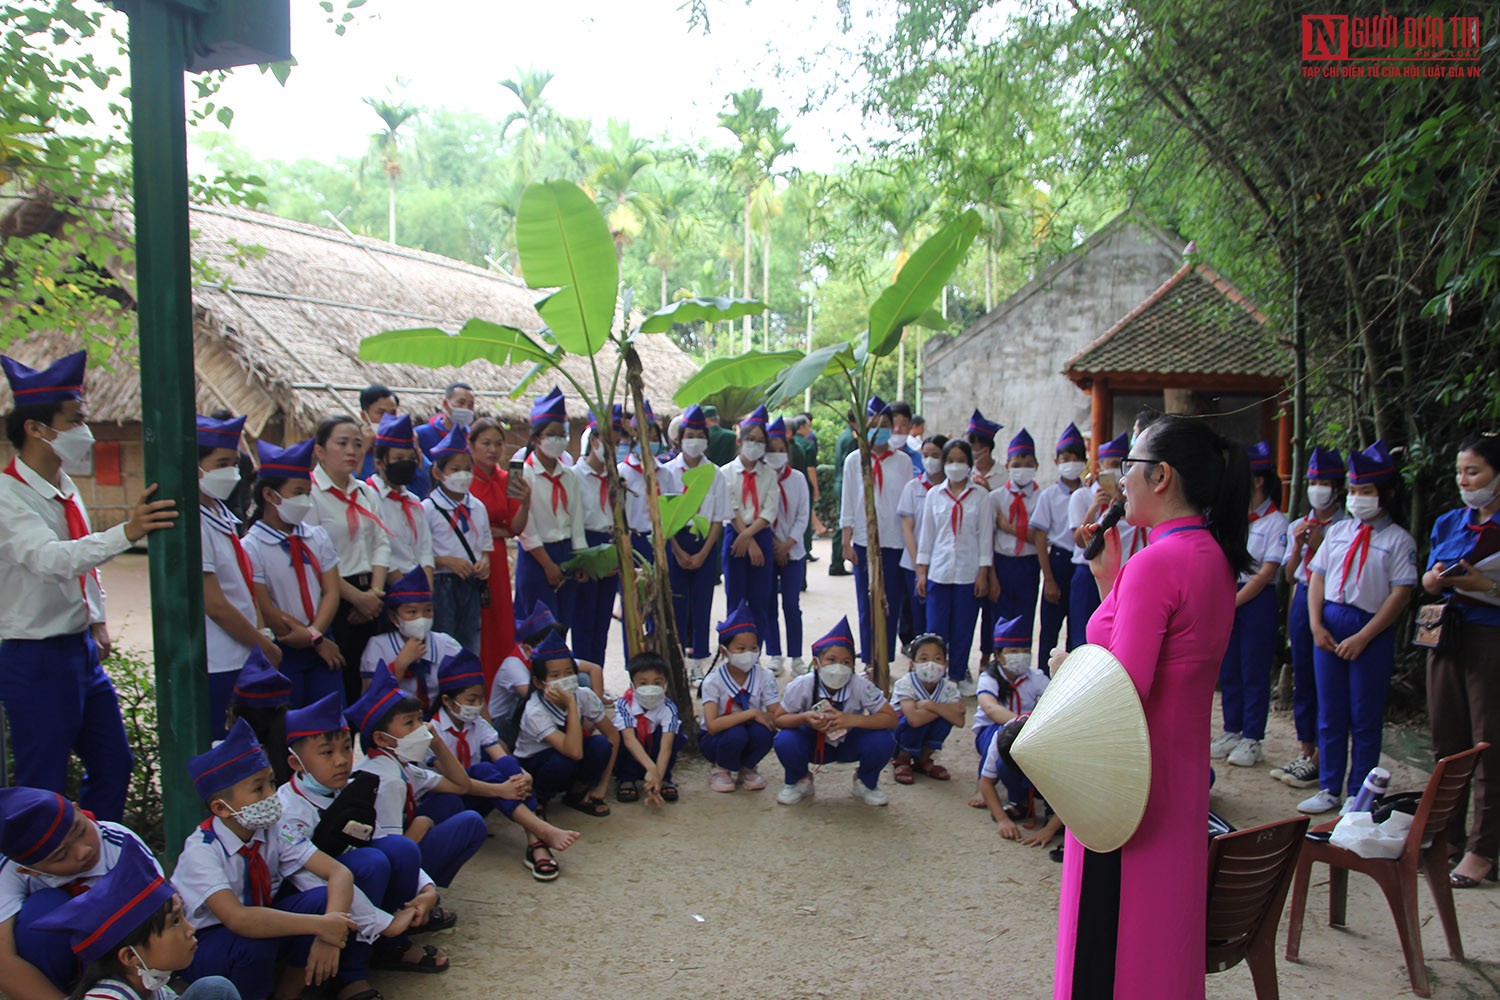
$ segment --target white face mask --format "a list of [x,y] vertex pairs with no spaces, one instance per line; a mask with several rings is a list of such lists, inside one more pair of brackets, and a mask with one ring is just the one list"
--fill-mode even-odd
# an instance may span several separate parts
[[95,440],[88,425],[81,425],[70,429],[56,432],[56,436],[48,443],[63,465],[75,467],[84,465],[90,457]]
[[265,830],[275,825],[281,817],[281,805],[279,797],[274,793],[268,797],[250,804],[237,811],[230,809],[235,818],[241,825],[250,830]]
[[565,693],[573,693],[577,691],[578,687],[578,677],[575,675],[568,675],[561,678],[548,682],[548,686],[554,690]]
[[743,671],[749,671],[758,661],[758,651],[754,650],[729,653],[727,659],[730,665],[736,669]]
[[398,629],[403,636],[410,639],[425,640],[431,629],[434,620],[430,617],[420,617],[412,619],[400,619],[398,625]]
[[410,764],[420,764],[424,762],[428,755],[433,736],[431,730],[424,724],[398,740],[393,752],[402,760]]
[[200,490],[210,496],[222,501],[226,499],[231,495],[241,479],[239,470],[235,465],[201,472],[199,480]]
[[1030,485],[1035,480],[1037,471],[1035,468],[1025,467],[1012,467],[1009,471],[1009,477],[1012,484],[1023,488]]
[[1497,486],[1500,486],[1500,478],[1490,480],[1490,484],[1477,490],[1460,490],[1461,499],[1466,507],[1476,510],[1480,510],[1493,502],[1497,493]]
[[308,494],[290,497],[281,497],[279,493],[280,502],[276,509],[279,517],[286,523],[290,525],[298,525],[303,523],[312,512],[314,503],[313,497]]
[[925,686],[930,687],[942,680],[947,671],[946,665],[933,661],[915,663],[914,670],[919,681]]
[[595,462],[601,464],[605,461],[605,453],[603,443],[598,441],[593,441],[590,447],[590,455]]
[[753,462],[758,461],[764,457],[766,453],[766,447],[764,443],[756,441],[746,441],[741,446],[741,455],[746,461]]
[[450,409],[450,415],[451,419],[455,425],[467,427],[471,425],[475,418],[475,411],[467,408],[454,407]]
[[131,953],[140,964],[136,971],[141,980],[142,986],[147,992],[153,992],[160,989],[168,983],[174,974],[172,971],[162,971],[149,968],[137,950],[132,945],[129,949]]
[[455,471],[443,476],[442,483],[445,488],[453,493],[462,494],[467,494],[473,482],[473,473],[466,471]]
[[1310,485],[1307,489],[1306,495],[1309,503],[1314,509],[1324,509],[1331,505],[1334,494],[1334,488],[1330,485]]
[[1077,461],[1064,462],[1059,464],[1059,473],[1062,478],[1069,480],[1079,480],[1085,471],[1085,463]]
[[1381,509],[1379,496],[1364,496],[1352,494],[1346,497],[1346,509],[1350,515],[1362,521],[1371,520],[1378,516]]
[[458,704],[457,706],[459,720],[465,723],[470,723],[478,721],[482,716],[483,706],[479,705]]
[[971,472],[970,467],[964,463],[949,463],[944,466],[944,473],[947,479],[955,483],[963,483],[969,479]]
[[541,439],[540,450],[546,457],[556,460],[566,451],[567,437],[560,435],[550,435]]
[[633,690],[636,703],[645,711],[651,711],[659,707],[664,703],[666,695],[665,688],[658,685],[640,685]]
[[924,456],[922,460],[925,473],[930,477],[934,477],[944,473],[943,464],[941,457]]
[[1009,678],[1013,680],[1027,674],[1031,667],[1031,654],[1024,652],[1006,652],[1003,656],[1001,664],[1002,672]]
[[897,434],[893,432],[889,439],[888,446],[891,451],[901,451],[906,447],[909,441],[909,435]]
[[787,467],[789,457],[787,453],[781,452],[767,454],[764,460],[766,465],[772,469],[779,472]]
[[701,458],[706,452],[708,445],[708,440],[700,438],[685,438],[682,442],[681,447],[681,451],[686,455],[693,458]]
[[829,663],[818,667],[818,678],[825,689],[831,691],[841,690],[848,684],[853,675],[853,667],[840,663]]

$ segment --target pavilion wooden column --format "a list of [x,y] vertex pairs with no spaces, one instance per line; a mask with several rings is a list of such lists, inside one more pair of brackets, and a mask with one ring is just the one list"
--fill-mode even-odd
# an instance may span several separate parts
[[1277,422],[1277,469],[1282,485],[1282,495],[1281,510],[1289,510],[1294,469],[1293,462],[1293,439],[1294,421],[1290,402],[1283,392],[1281,399]]
[[1097,468],[1098,453],[1101,446],[1112,438],[1113,416],[1113,395],[1104,379],[1097,378],[1092,382],[1091,395],[1091,435],[1090,456]]

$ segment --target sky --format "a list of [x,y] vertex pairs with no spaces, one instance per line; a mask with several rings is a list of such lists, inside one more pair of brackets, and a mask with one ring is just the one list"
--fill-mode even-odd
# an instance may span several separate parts
[[[841,33],[842,14],[833,0],[707,0],[709,30],[691,26],[688,10],[676,0],[555,0],[520,4],[511,0],[368,0],[340,38],[315,0],[293,0],[292,44],[298,64],[284,87],[252,66],[234,72],[218,98],[236,111],[230,133],[259,160],[361,156],[379,121],[360,98],[384,96],[401,77],[407,101],[421,106],[473,111],[500,119],[520,106],[499,83],[520,67],[551,70],[555,75],[544,94],[557,111],[603,125],[611,117],[630,121],[633,133],[726,145],[731,139],[715,122],[730,92],[757,85],[793,124],[789,138],[798,148],[788,164],[804,170],[827,170],[868,133],[856,104],[861,81],[856,60],[847,54],[862,34],[888,22],[890,4],[876,4],[884,13],[851,12],[853,34]],[[837,94],[802,114],[811,94],[831,89]]]

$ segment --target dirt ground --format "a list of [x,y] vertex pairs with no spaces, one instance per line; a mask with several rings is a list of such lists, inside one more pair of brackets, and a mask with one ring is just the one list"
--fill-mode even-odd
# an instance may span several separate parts
[[[380,973],[374,983],[392,1000],[433,988],[456,1000],[496,996],[727,996],[748,998],[901,997],[915,992],[964,998],[1000,994],[1020,1000],[1050,996],[1060,866],[1043,851],[999,840],[986,813],[966,807],[977,762],[968,729],[953,734],[942,756],[956,780],[898,787],[883,777],[892,799],[887,809],[868,808],[849,797],[853,765],[831,765],[818,775],[816,799],[788,809],[772,799],[779,782],[773,758],[766,763],[771,789],[727,795],[707,791],[705,765],[696,758],[679,766],[682,800],[656,814],[639,804],[613,804],[614,815],[596,820],[557,806],[552,819],[583,833],[582,840],[560,858],[564,875],[550,884],[535,883],[520,863],[524,840],[496,813],[492,838],[443,898],[461,917],[458,927],[431,938],[453,955],[453,968],[440,979]],[[1350,928],[1327,927],[1326,870],[1315,871],[1300,965],[1284,961],[1285,915],[1277,954],[1281,994],[1287,1000],[1411,995],[1393,920],[1373,881],[1350,879]],[[1455,893],[1468,963],[1450,959],[1425,886],[1418,890],[1427,960],[1435,998],[1488,998],[1500,995],[1500,887]],[[1295,751],[1290,713],[1274,713],[1267,739],[1267,762],[1251,770],[1221,766],[1211,804],[1240,829],[1291,815],[1303,794],[1265,776]],[[150,621],[144,556],[126,555],[104,568],[112,625],[123,646],[149,647]],[[804,605],[808,641],[854,610],[851,579],[827,576],[829,543],[819,541]],[[1244,965],[1206,979],[1210,999],[1254,996]],[[1420,789],[1426,774],[1388,757],[1394,789]],[[611,692],[626,686],[615,633],[607,675]]]

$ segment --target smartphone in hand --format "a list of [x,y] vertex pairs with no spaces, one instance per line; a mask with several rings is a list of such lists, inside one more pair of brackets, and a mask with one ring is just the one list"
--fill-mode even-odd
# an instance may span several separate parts
[[518,449],[511,458],[508,467],[507,497],[514,498],[520,497],[524,472],[524,461],[525,455],[523,449]]

